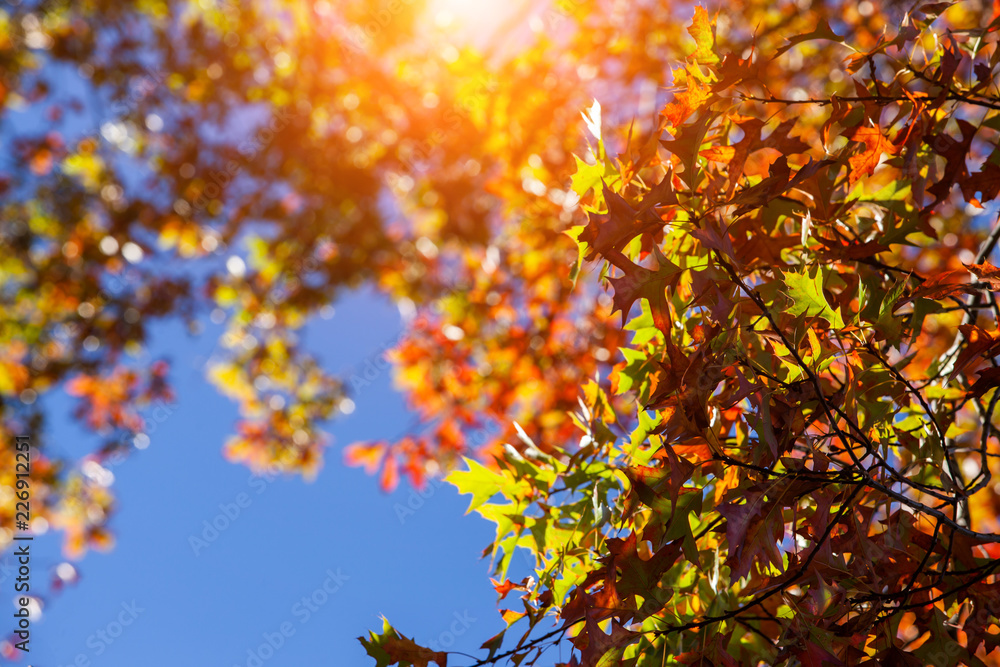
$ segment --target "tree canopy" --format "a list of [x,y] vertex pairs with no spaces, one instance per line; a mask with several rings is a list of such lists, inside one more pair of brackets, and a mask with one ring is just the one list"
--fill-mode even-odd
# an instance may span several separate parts
[[[371,284],[399,303],[406,330],[389,354],[396,382],[422,423],[398,440],[353,443],[342,452],[347,463],[367,467],[385,490],[444,474],[497,529],[489,546],[504,629],[473,659],[427,648],[386,623],[361,640],[376,665],[550,664],[552,646],[571,641],[569,665],[1000,664],[1000,437],[995,407],[1000,399],[1000,271],[991,261],[1000,235],[1000,10],[977,3],[749,1],[711,5],[571,0],[485,9],[488,35],[462,36],[460,3],[177,0],[21,1],[0,9],[0,138],[9,149],[1,166],[0,430],[4,439],[43,426],[42,394],[65,390],[99,443],[83,461],[58,460],[37,441],[37,516],[64,532],[68,555],[111,544],[106,522],[115,505],[101,465],[147,443],[151,411],[172,397],[169,364],[137,361],[150,329],[159,319],[211,316],[227,326],[208,377],[239,405],[241,417],[223,451],[233,462],[312,477],[330,450],[325,423],[350,410],[369,380],[363,372],[338,378],[323,368],[323,348],[301,343],[301,329],[348,290]],[[507,578],[518,549],[530,554],[535,572],[519,582]],[[3,486],[14,487],[13,450],[4,449]],[[9,548],[14,514],[2,507],[3,543]]]

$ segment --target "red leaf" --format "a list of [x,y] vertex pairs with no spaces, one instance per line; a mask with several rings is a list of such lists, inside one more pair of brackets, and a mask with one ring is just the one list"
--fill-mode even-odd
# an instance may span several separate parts
[[623,326],[627,320],[628,314],[636,300],[643,297],[649,304],[654,322],[659,329],[669,335],[671,317],[668,304],[664,294],[667,285],[675,282],[681,273],[681,269],[667,260],[658,249],[654,244],[653,252],[658,265],[655,271],[632,263],[622,256],[619,258],[628,264],[617,264],[624,272],[623,276],[609,279],[615,291],[613,298],[614,312],[620,310],[622,314]]
[[940,273],[926,280],[907,297],[898,301],[895,308],[897,308],[908,302],[921,298],[939,300],[960,293],[977,293],[965,280],[966,272],[958,270],[953,270]]
[[966,345],[962,348],[949,379],[953,379],[975,360],[982,357],[991,357],[1000,351],[1000,332],[990,332],[972,324],[962,324],[959,328],[966,341]]
[[1000,367],[993,367],[978,371],[977,370],[978,378],[969,390],[969,397],[980,397],[988,390],[995,387],[1000,387]]
[[346,447],[344,451],[344,460],[347,465],[352,467],[363,466],[367,474],[373,474],[376,470],[385,453],[386,447],[385,443],[368,443],[362,442],[352,444]]
[[400,637],[388,637],[382,645],[382,649],[389,655],[393,662],[404,663],[412,663],[413,667],[426,667],[431,660],[441,667],[447,667],[447,652],[436,652],[430,649],[418,645],[411,639]]
[[689,79],[687,89],[674,93],[674,101],[666,105],[661,113],[675,129],[680,127],[689,116],[703,106],[712,96],[710,88],[703,86],[693,79]]
[[640,234],[661,229],[663,222],[650,211],[645,211],[641,214],[632,208],[625,199],[604,184],[604,196],[608,209],[607,214],[590,214],[589,222],[579,236],[579,240],[586,242],[591,250],[585,259],[592,260],[599,254],[616,264],[614,257],[633,239]]
[[858,179],[863,175],[871,176],[878,165],[883,153],[893,155],[898,152],[897,147],[883,135],[880,127],[860,127],[855,129],[849,138],[854,141],[864,144],[865,149],[849,159],[850,168],[849,183],[853,186]]
[[491,578],[494,588],[499,595],[498,601],[504,599],[511,590],[527,591],[526,580],[520,584],[516,584],[507,579],[501,583]]
[[959,141],[948,135],[942,134],[927,136],[925,140],[935,152],[946,159],[946,167],[940,180],[927,190],[936,197],[936,202],[943,200],[949,193],[953,185],[957,182],[964,181],[969,178],[969,173],[966,165],[966,161],[977,127],[962,119],[956,119],[963,138]]
[[970,175],[960,183],[961,190],[966,201],[973,202],[991,201],[1000,195],[1000,165],[989,161],[982,166],[981,170]]
[[769,562],[781,571],[783,565],[781,553],[777,546],[778,540],[784,537],[784,524],[780,506],[775,501],[765,501],[765,493],[758,491],[748,491],[745,502],[731,502],[718,506],[718,511],[726,520],[726,529],[729,552],[728,561],[731,567],[733,582],[749,574],[752,563],[757,563],[762,566]]

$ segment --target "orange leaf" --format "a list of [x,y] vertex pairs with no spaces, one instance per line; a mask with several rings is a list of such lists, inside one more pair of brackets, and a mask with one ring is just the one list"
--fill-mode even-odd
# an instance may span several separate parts
[[966,344],[960,352],[950,377],[952,380],[977,358],[984,356],[991,357],[1000,349],[1000,332],[990,332],[972,324],[963,324],[958,327],[966,340]]
[[345,448],[344,455],[345,464],[352,467],[363,466],[367,474],[373,474],[377,468],[385,452],[385,444],[381,443],[368,444],[368,443],[354,443]]
[[399,479],[398,464],[394,456],[388,456],[384,463],[382,473],[380,477],[380,485],[383,490],[387,492],[391,492],[397,487]]
[[735,149],[731,146],[714,146],[700,152],[701,155],[712,161],[728,163],[732,159],[735,154]]
[[501,610],[501,614],[504,620],[507,624],[509,626],[527,615],[525,612],[518,612],[511,610]]
[[689,116],[704,105],[711,95],[710,88],[700,85],[695,79],[690,79],[686,90],[675,93],[674,100],[663,109],[662,114],[674,128],[680,127]]
[[491,578],[491,581],[495,589],[499,595],[499,599],[503,600],[510,591],[519,587],[509,580],[506,580],[502,583],[497,582],[496,580]]
[[858,127],[850,138],[854,141],[864,144],[865,150],[849,158],[850,169],[849,181],[851,186],[863,175],[871,176],[878,165],[884,152],[893,156],[898,150],[882,133],[879,127]]
[[963,265],[981,281],[987,284],[991,291],[1000,291],[1000,268],[998,268],[987,261],[981,264]]
[[714,30],[714,22],[703,7],[696,6],[692,24],[687,29],[688,33],[695,39],[696,49],[691,57],[699,63],[708,64],[713,64],[719,61],[718,55],[714,53],[713,49],[715,41]]

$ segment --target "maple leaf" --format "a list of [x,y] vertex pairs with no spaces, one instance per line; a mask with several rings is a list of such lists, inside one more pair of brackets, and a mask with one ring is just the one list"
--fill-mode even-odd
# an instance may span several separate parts
[[639,640],[641,634],[627,630],[616,620],[612,618],[610,635],[603,633],[593,615],[588,614],[584,628],[580,634],[570,640],[581,652],[581,664],[590,667],[613,667],[620,664],[620,659],[626,646]]
[[795,273],[786,273],[784,280],[787,289],[786,293],[793,303],[787,308],[787,312],[793,316],[804,315],[811,317],[821,317],[829,322],[833,326],[839,328],[844,327],[844,322],[838,310],[831,307],[823,292],[823,273],[818,267],[813,271],[801,274]]
[[655,324],[663,332],[669,332],[670,324],[670,310],[664,293],[667,286],[676,281],[682,270],[665,258],[657,246],[653,246],[653,255],[658,266],[654,271],[625,260],[628,264],[618,265],[625,272],[622,276],[608,279],[614,289],[612,312],[621,311],[623,327],[635,301],[642,297],[648,302]]
[[988,202],[996,199],[1000,191],[1000,165],[992,161],[987,161],[980,170],[961,180],[960,185],[965,200],[981,207],[981,202]]
[[434,651],[416,644],[413,640],[401,635],[392,627],[387,619],[383,616],[383,632],[378,634],[371,630],[369,638],[359,637],[359,640],[365,648],[368,655],[375,659],[377,667],[388,667],[395,664],[405,667],[411,665],[415,667],[427,667],[429,662],[434,662],[440,667],[447,667],[447,653]]
[[958,118],[956,122],[962,134],[962,140],[957,140],[950,136],[942,133],[925,137],[925,142],[929,144],[935,152],[946,159],[945,169],[940,180],[927,190],[936,197],[936,202],[944,200],[955,183],[968,179],[969,174],[966,162],[972,142],[978,128],[967,121]]
[[726,532],[729,554],[727,561],[732,569],[732,580],[736,581],[748,575],[751,567],[755,562],[763,566],[768,561],[781,571],[783,564],[781,553],[777,546],[778,541],[784,536],[784,526],[780,504],[774,501],[765,501],[765,494],[757,489],[745,493],[745,502],[732,501],[719,506],[717,510],[726,520]]
[[588,261],[593,259],[599,254],[614,263],[621,250],[640,234],[662,228],[663,222],[649,210],[640,213],[633,209],[623,197],[610,189],[604,183],[604,196],[609,211],[604,214],[590,213],[588,225],[579,234],[579,240],[587,243],[590,249],[586,257]]
[[850,171],[849,176],[849,182],[852,187],[860,177],[864,175],[871,176],[880,162],[883,153],[893,155],[898,152],[897,147],[885,137],[879,127],[872,127],[862,126],[855,129],[849,136],[850,140],[864,144],[864,150],[849,158]]

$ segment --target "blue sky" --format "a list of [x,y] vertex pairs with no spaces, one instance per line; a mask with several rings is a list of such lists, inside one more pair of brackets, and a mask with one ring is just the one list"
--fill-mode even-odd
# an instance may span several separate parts
[[[432,483],[421,500],[404,481],[392,495],[381,492],[374,478],[342,464],[342,449],[353,441],[400,437],[415,421],[385,370],[361,392],[352,393],[356,411],[327,425],[332,438],[323,470],[311,484],[296,476],[267,481],[224,459],[221,450],[237,419],[237,408],[206,381],[205,366],[223,331],[203,314],[204,333],[192,337],[178,321],[154,323],[149,347],[137,363],[168,357],[178,401],[156,419],[150,445],[112,468],[117,508],[110,524],[117,542],[108,553],[90,552],[75,564],[80,580],[46,599],[42,615],[32,623],[31,652],[15,664],[51,667],[74,665],[101,667],[180,664],[254,667],[290,665],[372,665],[356,637],[381,628],[384,613],[399,631],[432,648],[484,655],[477,647],[503,628],[482,550],[492,541],[495,527],[476,515],[464,515],[469,501],[448,484]],[[361,367],[399,337],[402,325],[395,305],[366,289],[338,301],[334,318],[309,323],[304,340],[329,370],[340,373]],[[42,71],[53,87],[52,98],[4,116],[1,138],[49,130],[44,108],[76,98],[84,101],[83,112],[67,115],[60,129],[68,144],[83,135],[97,136],[102,122],[114,119],[113,104],[92,107],[95,98],[72,70],[49,62]],[[40,398],[48,417],[44,442],[51,456],[73,461],[93,451],[100,442],[70,419],[74,401],[59,388]],[[45,582],[65,559],[61,551],[62,533],[53,531],[36,538],[32,548],[32,581]],[[16,604],[9,552],[0,559],[0,586],[14,608]],[[509,576],[518,581],[530,572],[526,558],[516,557]],[[138,188],[144,171],[121,158],[122,172],[131,174]],[[466,4],[442,0],[444,8],[462,15]],[[474,659],[452,655],[449,665],[469,665]],[[15,626],[9,617],[2,637]],[[203,539],[196,552],[191,539]]]
[[[20,663],[48,667],[78,664],[99,667],[184,664],[252,667],[259,665],[371,665],[356,637],[381,626],[382,613],[403,633],[444,649],[475,653],[480,644],[503,628],[482,550],[493,538],[493,526],[475,514],[464,516],[468,501],[447,484],[432,484],[422,505],[404,482],[392,495],[380,492],[374,479],[341,463],[342,448],[356,440],[395,436],[413,422],[401,396],[393,390],[388,370],[355,398],[356,412],[328,425],[334,441],[327,451],[326,465],[313,483],[290,477],[269,481],[223,459],[220,451],[237,415],[235,406],[208,384],[202,369],[222,329],[205,320],[206,332],[193,338],[176,322],[155,327],[149,357],[169,356],[178,400],[151,434],[151,445],[113,468],[118,509],[111,522],[118,542],[110,553],[90,552],[77,564],[81,579],[54,597],[33,627],[30,658]],[[311,324],[306,338],[332,371],[351,367],[398,336],[401,324],[395,306],[372,292],[361,292],[341,300],[332,319]],[[48,432],[55,452],[77,456],[93,448],[93,440],[67,418],[71,399],[53,394],[47,402],[53,416]],[[35,539],[34,577],[61,562],[58,532]],[[525,559],[518,558],[511,577],[527,574]],[[223,527],[212,540],[205,527],[205,521]],[[206,539],[195,556],[191,536]],[[473,660],[453,655],[451,665],[470,664]],[[397,510],[408,503],[417,508],[411,515]],[[279,649],[257,651],[268,640]]]

